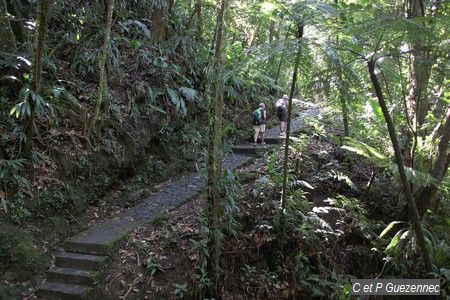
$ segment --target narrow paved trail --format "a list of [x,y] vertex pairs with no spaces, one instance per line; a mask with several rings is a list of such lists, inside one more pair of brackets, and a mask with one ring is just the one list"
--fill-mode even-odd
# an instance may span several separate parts
[[[84,299],[91,292],[102,265],[113,245],[117,244],[130,232],[139,226],[153,220],[155,216],[161,212],[179,206],[200,193],[205,187],[204,170],[187,175],[165,187],[115,218],[96,225],[77,235],[67,239],[64,243],[63,248],[56,254],[55,265],[47,273],[47,281],[38,288],[37,295],[45,299]],[[233,170],[251,161],[256,153],[265,149],[260,146],[254,147],[252,143],[234,146],[233,152],[224,157],[222,164],[223,170]],[[305,116],[316,117],[321,109],[312,105],[302,110],[291,122],[291,133],[296,132],[304,126],[304,120]],[[278,127],[267,130],[266,135],[266,143],[277,144],[284,142],[284,138],[280,137]]]

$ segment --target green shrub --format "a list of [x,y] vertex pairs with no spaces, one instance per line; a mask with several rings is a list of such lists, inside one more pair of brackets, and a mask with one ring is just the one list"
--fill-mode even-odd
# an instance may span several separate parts
[[30,236],[22,230],[14,226],[4,224],[0,224],[0,273],[3,274],[1,278],[3,280],[18,280],[22,281],[28,279],[32,276],[44,270],[47,263],[47,258],[42,253]]

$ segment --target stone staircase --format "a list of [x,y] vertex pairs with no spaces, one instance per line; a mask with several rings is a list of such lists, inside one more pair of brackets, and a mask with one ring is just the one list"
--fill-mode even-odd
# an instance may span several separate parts
[[[47,280],[36,290],[36,295],[41,299],[94,299],[92,294],[96,282],[109,253],[117,243],[131,231],[141,225],[152,220],[161,211],[179,206],[200,193],[205,185],[204,178],[198,173],[191,173],[152,195],[134,207],[129,209],[117,217],[94,226],[83,232],[66,240],[63,246],[56,255],[55,265],[47,271]],[[222,169],[231,170],[251,161],[253,156],[261,153],[271,145],[283,143],[286,138],[278,136],[278,128],[268,129],[265,141],[268,146],[255,146],[251,143],[236,146],[232,148],[233,153],[226,156],[222,162]],[[295,118],[291,125],[291,133],[298,131],[304,122],[301,118]],[[316,108],[306,113],[312,115],[317,114]]]
[[86,253],[70,252],[60,249],[59,253],[56,254],[55,262],[55,266],[48,270],[47,275],[47,281],[41,285],[37,291],[37,296],[43,299],[82,299],[87,297],[93,290],[96,277],[99,273],[102,264],[106,259],[106,255],[95,255]]
[[[204,178],[198,173],[191,173],[162,189],[115,218],[96,225],[77,235],[70,238],[65,241],[62,249],[56,254],[55,265],[47,271],[47,281],[40,285],[35,294],[41,299],[98,299],[92,294],[96,282],[109,253],[130,231],[143,224],[152,220],[160,212],[181,205],[201,192],[205,185]],[[223,169],[234,169],[252,160],[251,156],[239,154],[229,154],[222,162]]]

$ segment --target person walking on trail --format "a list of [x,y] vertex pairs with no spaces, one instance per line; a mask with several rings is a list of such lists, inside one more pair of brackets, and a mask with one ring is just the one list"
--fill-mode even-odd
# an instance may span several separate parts
[[285,135],[285,132],[287,123],[288,111],[288,97],[285,93],[282,97],[283,98],[278,99],[275,105],[276,107],[276,114],[280,122],[280,135]]
[[265,133],[265,127],[266,115],[265,104],[260,102],[259,107],[259,108],[254,111],[253,114],[253,119],[254,139],[254,146],[258,145],[257,144],[258,138],[260,138],[262,143],[260,144],[265,145],[264,137]]

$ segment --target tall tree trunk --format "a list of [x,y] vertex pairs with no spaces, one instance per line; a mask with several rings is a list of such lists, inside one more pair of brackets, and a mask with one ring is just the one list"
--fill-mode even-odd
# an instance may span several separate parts
[[155,7],[154,8],[152,18],[151,34],[151,38],[153,42],[159,42],[163,41],[166,37],[166,24],[164,19],[166,14],[166,3],[160,2],[158,2],[158,4],[153,6]]
[[[429,101],[427,95],[427,88],[430,76],[433,60],[430,55],[429,51],[425,50],[423,38],[418,36],[413,42],[411,46],[412,57],[409,69],[410,77],[409,104],[410,118],[416,132],[424,139],[426,133],[422,127],[429,109]],[[407,0],[406,4],[407,8],[407,15],[408,19],[420,18],[425,16],[424,5],[423,0]]]
[[256,40],[258,36],[261,25],[261,22],[258,22],[257,27],[250,31],[250,36],[249,43],[248,47],[251,48],[255,45]]
[[195,5],[196,25],[196,32],[195,36],[196,42],[200,43],[202,39],[203,31],[203,27],[202,8],[202,0],[196,0]]
[[0,51],[3,51],[13,53],[16,51],[16,42],[15,38],[10,22],[7,12],[7,8],[5,0],[0,0]]
[[49,11],[52,0],[39,0],[37,6],[37,17],[36,22],[37,26],[35,38],[35,56],[33,73],[34,77],[34,87],[35,93],[40,94],[42,85],[42,57],[45,50],[45,41],[48,28],[49,15]]
[[22,15],[17,7],[17,5],[16,1],[12,0],[6,0],[6,3],[8,11],[13,15],[15,20],[11,20],[11,26],[17,42],[21,44],[27,42],[27,35],[24,28],[23,19],[24,19]]
[[268,38],[269,44],[272,44],[274,40],[275,23],[275,21],[271,20],[270,22],[269,29],[269,33]]
[[338,86],[339,94],[339,99],[341,107],[342,114],[342,118],[344,130],[344,137],[350,136],[349,135],[349,119],[348,114],[349,114],[348,110],[347,101],[345,97],[343,83],[341,65],[339,65],[338,70],[337,82]]
[[286,127],[286,133],[284,153],[283,172],[283,177],[280,207],[277,213],[278,219],[277,230],[277,244],[278,252],[277,256],[278,264],[282,264],[285,244],[287,239],[286,228],[286,219],[285,212],[288,181],[288,170],[289,152],[290,132],[291,128],[292,108],[293,108],[292,101],[296,89],[297,83],[298,70],[301,54],[301,39],[303,36],[304,28],[304,24],[298,24],[297,33],[297,52],[294,64],[294,69],[289,96],[288,107],[288,115]]
[[297,54],[295,60],[294,67],[294,71],[291,86],[289,97],[288,108],[288,115],[286,127],[286,133],[284,154],[283,173],[283,181],[281,201],[281,207],[284,211],[286,201],[288,174],[289,149],[290,135],[291,120],[292,112],[292,101],[296,88],[297,79],[298,73],[298,67],[300,62],[301,52],[301,46],[300,41],[303,36],[304,31],[304,27],[303,23],[298,25],[297,36],[298,47]]
[[445,124],[442,129],[442,133],[440,141],[438,145],[438,150],[434,164],[431,172],[431,176],[438,181],[436,185],[427,186],[420,191],[416,197],[419,214],[422,215],[430,208],[437,209],[439,203],[436,198],[438,187],[444,178],[449,166],[450,160],[450,152],[449,148],[450,136],[450,108],[448,108],[446,116]]
[[284,51],[282,51],[281,54],[277,69],[275,77],[274,84],[277,85],[278,83],[279,77],[281,70],[282,64],[284,57]]
[[[344,92],[342,74],[342,65],[340,61],[338,59],[337,74],[337,82],[339,95],[339,99],[341,107],[343,125],[344,129],[344,137],[350,136],[349,135],[349,131],[348,110],[346,98],[344,96]],[[340,12],[336,21],[341,22],[342,18],[342,17]],[[339,34],[337,34],[336,39],[336,44],[339,44]],[[335,4],[338,5],[338,0],[335,0]]]
[[222,0],[218,8],[217,21],[216,41],[214,50],[213,67],[213,72],[211,86],[211,96],[209,108],[209,142],[208,153],[207,176],[207,210],[209,231],[208,242],[209,255],[207,258],[207,271],[211,284],[207,291],[209,298],[219,299],[219,294],[218,288],[219,282],[220,234],[219,222],[220,218],[221,186],[221,178],[222,174],[221,170],[222,132],[223,87],[221,80],[222,68],[224,61],[225,35],[226,34],[225,19],[227,12],[228,4],[228,0]]
[[[40,95],[42,87],[42,57],[45,50],[45,43],[50,15],[51,0],[39,0],[37,4],[36,29],[34,46],[35,46],[34,52],[33,77],[33,89],[36,95]],[[35,128],[34,118],[36,107],[35,100],[30,100],[30,115],[24,122],[24,131],[27,139],[22,143],[22,147],[25,157],[30,158],[33,146],[34,126]]]
[[280,58],[276,72],[275,78],[274,81],[274,85],[277,85],[281,71],[281,69],[284,57],[285,50],[284,47],[287,40],[289,36],[290,31],[290,27],[289,27],[286,32],[286,35],[284,39],[284,43],[283,48],[280,55]]
[[112,20],[114,8],[114,0],[108,0],[107,4],[106,25],[103,46],[100,53],[99,62],[99,77],[98,96],[96,104],[94,113],[86,131],[86,136],[89,137],[94,126],[99,116],[102,103],[106,97],[107,91],[107,72],[106,67],[108,55],[108,50],[110,42],[111,29],[112,25]]
[[367,63],[371,81],[372,83],[387,126],[390,138],[394,149],[394,153],[400,177],[408,202],[411,213],[411,218],[416,235],[419,247],[421,248],[426,271],[431,273],[432,269],[432,265],[431,258],[428,252],[417,207],[405,172],[401,151],[396,134],[395,128],[387,107],[378,78],[375,72],[376,63],[372,60]]

